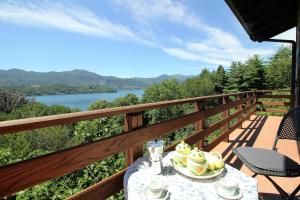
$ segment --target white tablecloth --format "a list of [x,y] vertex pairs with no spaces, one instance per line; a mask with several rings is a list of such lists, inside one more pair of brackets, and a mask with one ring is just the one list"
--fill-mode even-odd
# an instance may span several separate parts
[[[175,170],[172,166],[171,160],[174,152],[166,153],[163,159],[163,172],[159,177],[168,188],[170,194],[169,199],[172,200],[213,200],[224,199],[219,197],[215,190],[215,185],[220,179],[224,177],[236,180],[238,183],[243,194],[243,200],[258,200],[257,184],[257,180],[253,178],[248,176],[236,169],[226,164],[225,169],[222,174],[217,177],[205,180],[198,180],[192,179],[182,175]],[[150,172],[148,158],[146,157],[141,157],[134,162],[129,168],[126,173],[124,177],[124,183],[125,195],[127,200],[136,200],[147,199],[144,193],[145,188],[153,178],[155,176]]]

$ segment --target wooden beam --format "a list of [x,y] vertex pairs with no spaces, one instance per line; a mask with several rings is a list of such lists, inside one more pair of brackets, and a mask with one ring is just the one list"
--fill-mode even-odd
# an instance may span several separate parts
[[[141,128],[143,125],[143,114],[141,113],[136,113],[138,114],[132,113],[134,114],[126,114],[125,117],[125,124],[124,131],[127,132],[134,129]],[[126,165],[129,166],[138,158],[142,156],[143,154],[143,144],[141,144],[131,147],[125,151],[125,157]]]
[[[206,119],[202,119],[196,122],[195,123],[195,132],[197,133],[203,130],[204,128],[204,120]],[[204,104],[203,106],[204,102],[197,101],[194,105],[196,113],[197,112],[203,110]],[[200,140],[196,142],[197,146],[199,149],[203,149],[204,147],[204,143],[205,139],[201,139],[203,140]]]
[[[223,126],[228,123],[232,120],[240,116],[243,111],[251,110],[251,109],[255,111],[255,104],[253,104],[249,107],[247,107],[242,110],[238,111],[224,119],[208,127],[207,128],[195,133],[192,135],[183,139],[185,142],[191,145],[196,143],[197,141],[202,140],[209,135],[219,129]],[[180,141],[176,141],[178,142],[175,142],[166,148],[166,151],[170,151],[174,150],[176,146]]]
[[[243,110],[243,104],[242,103],[238,105],[237,109],[238,111]],[[238,118],[238,122],[239,121],[242,119],[243,115],[243,114],[242,112]],[[238,100],[241,100],[242,99],[242,95],[238,95]],[[242,124],[241,123],[239,128],[242,128]]]
[[259,101],[256,103],[260,105],[275,106],[290,106],[290,102],[281,102],[267,101]]
[[96,200],[94,199],[100,200],[104,200],[115,194],[121,190],[123,189],[123,179],[126,172],[127,168],[123,170],[99,182],[75,194],[67,198],[67,200]]
[[230,134],[231,133],[236,129],[241,126],[244,121],[248,119],[251,115],[255,113],[255,110],[254,110],[247,115],[241,119],[235,124],[231,127],[224,133],[221,135],[216,139],[207,145],[205,148],[206,151],[210,151],[215,147],[221,142],[223,142],[221,141],[225,139],[224,138],[228,137]]
[[[229,127],[229,122],[225,124],[223,128],[222,126],[222,129],[221,129],[223,133],[227,131]],[[223,114],[224,119],[226,119],[229,115],[229,109],[228,109],[224,111]],[[229,100],[229,98],[227,97],[223,97],[223,105],[228,104]],[[226,142],[230,141],[229,140],[229,137],[228,137],[223,140]]]
[[278,109],[266,108],[262,108],[262,111],[266,112],[279,113],[287,113],[288,111],[288,109]]
[[242,93],[224,94],[192,98],[159,102],[143,104],[113,108],[89,111],[71,113],[39,117],[22,119],[15,120],[5,121],[0,122],[0,134],[14,133],[22,131],[48,127],[53,126],[73,123],[86,120],[90,120],[99,118],[104,117],[109,117],[129,113],[134,113],[152,109],[161,108],[173,105],[178,105],[182,104],[193,103],[196,101],[206,100],[210,100],[222,98],[228,96],[235,96],[241,94],[245,94],[248,92],[240,92]]
[[258,95],[257,99],[258,98],[279,98],[290,99],[290,95]]

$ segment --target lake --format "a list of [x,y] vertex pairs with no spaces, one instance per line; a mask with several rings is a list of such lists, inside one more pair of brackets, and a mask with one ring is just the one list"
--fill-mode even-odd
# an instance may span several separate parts
[[115,93],[98,93],[78,94],[74,94],[54,95],[50,95],[32,96],[36,101],[41,102],[47,105],[62,105],[73,108],[78,108],[82,110],[87,110],[87,109],[89,105],[97,100],[101,99],[109,101],[111,101],[119,97],[125,96],[130,93],[132,93],[141,98],[144,92],[144,90],[140,89],[138,90],[121,90]]

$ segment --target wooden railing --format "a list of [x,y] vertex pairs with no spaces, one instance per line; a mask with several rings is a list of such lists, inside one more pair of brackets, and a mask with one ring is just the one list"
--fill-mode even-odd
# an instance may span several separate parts
[[[126,163],[128,167],[138,157],[142,155],[143,151],[142,145],[148,141],[165,135],[191,124],[195,124],[195,132],[184,140],[191,145],[195,144],[200,148],[209,151],[222,141],[227,141],[230,133],[240,126],[247,119],[256,112],[256,101],[257,97],[256,92],[241,92],[232,94],[225,94],[194,98],[176,100],[114,108],[65,114],[24,119],[0,122],[0,134],[12,134],[22,131],[72,123],[88,120],[119,115],[125,115],[124,132],[118,135],[106,138],[89,143],[19,162],[0,167],[0,198],[10,195],[27,188],[66,174],[82,168],[90,164],[120,152],[125,152],[126,156]],[[125,169],[97,183],[68,198],[70,199],[105,199],[115,194],[122,189],[123,179],[126,169]],[[189,114],[155,124],[146,126],[143,122],[144,117],[143,112],[148,110],[183,104],[194,104],[196,110]],[[207,127],[204,126],[204,121],[209,117],[222,113],[223,119]],[[209,143],[205,142],[206,138],[219,129],[222,133],[214,140]],[[213,107],[206,107],[210,101],[220,102]],[[175,148],[176,142],[167,147],[167,151]]]
[[269,90],[259,90],[255,92],[257,92],[257,96],[258,100],[257,101],[257,105],[259,105],[259,109],[258,107],[257,110],[258,111],[273,113],[277,113],[276,114],[280,113],[282,114],[287,113],[291,106],[291,96],[287,90],[279,90],[275,91]]

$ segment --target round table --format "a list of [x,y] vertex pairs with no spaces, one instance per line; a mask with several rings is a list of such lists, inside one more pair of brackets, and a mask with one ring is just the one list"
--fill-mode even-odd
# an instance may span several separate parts
[[[236,180],[240,187],[240,189],[243,193],[243,197],[240,199],[251,200],[258,200],[257,180],[253,178],[226,164],[225,165],[225,170],[217,177],[209,179],[203,180],[198,180],[189,178],[181,174],[174,169],[171,162],[174,152],[170,152],[163,155],[163,169],[162,174],[158,175],[161,180],[167,187],[170,194],[169,199],[172,200],[182,200],[186,199],[191,200],[214,200],[223,199],[217,194],[215,189],[215,185],[220,179],[224,177]],[[153,175],[150,171],[148,157],[141,157],[132,164],[127,171],[124,176],[124,183],[125,196],[127,200],[134,200],[147,199],[144,193],[145,188],[153,178],[157,175]]]

